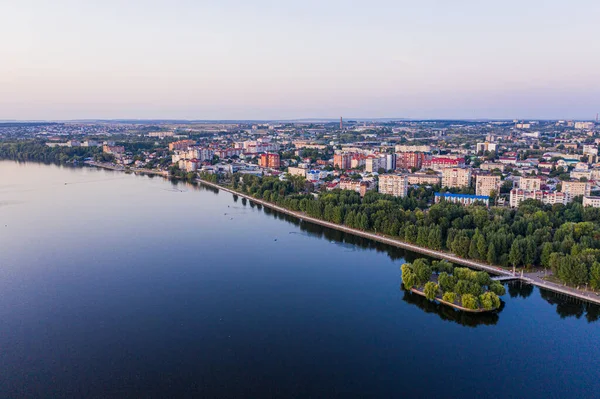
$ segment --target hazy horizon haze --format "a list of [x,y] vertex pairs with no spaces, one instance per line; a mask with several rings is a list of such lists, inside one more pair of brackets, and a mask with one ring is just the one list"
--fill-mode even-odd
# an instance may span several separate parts
[[353,3],[338,1],[247,2],[226,0],[217,3],[202,1],[105,1],[101,3],[61,0],[51,3],[40,0],[0,1],[0,13],[6,17],[1,27],[0,52],[7,58],[0,65],[0,119],[33,120],[114,119],[192,119],[199,120],[339,118],[341,114],[352,118],[511,119],[593,119],[600,110],[600,44],[593,38],[600,37],[600,3],[590,0],[566,2],[533,0],[525,3],[514,0],[491,4],[468,0],[451,2],[429,0],[418,2],[381,0]]

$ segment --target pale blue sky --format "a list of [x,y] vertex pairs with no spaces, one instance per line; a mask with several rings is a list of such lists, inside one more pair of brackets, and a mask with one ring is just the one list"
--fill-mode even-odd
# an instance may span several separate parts
[[284,119],[318,117],[499,118],[561,118],[592,119],[600,109],[600,0],[453,0],[288,1],[188,0],[0,0],[0,119],[153,118],[224,119]]

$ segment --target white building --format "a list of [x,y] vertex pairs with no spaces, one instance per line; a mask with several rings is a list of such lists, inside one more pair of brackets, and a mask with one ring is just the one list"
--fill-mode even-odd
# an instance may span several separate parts
[[293,176],[301,176],[306,178],[307,176],[307,171],[309,171],[305,168],[297,167],[288,167],[288,173]]
[[380,193],[384,194],[388,194],[397,197],[405,197],[408,192],[408,180],[406,175],[397,175],[388,174],[384,175],[380,175],[378,188]]
[[561,192],[565,193],[568,197],[569,203],[574,197],[579,196],[590,196],[591,189],[591,185],[587,182],[573,181],[562,181],[562,187]]
[[476,195],[481,196],[490,196],[493,190],[498,194],[500,190],[501,180],[500,176],[490,175],[478,175],[475,177],[476,181],[475,183],[476,187]]
[[575,122],[574,127],[576,129],[583,129],[588,130],[593,129],[595,125],[594,122]]
[[524,190],[515,188],[511,190],[510,195],[510,207],[517,207],[523,201],[529,199],[533,199],[538,200],[545,204],[566,204],[568,201],[567,195],[561,192],[552,192],[539,190],[529,191]]
[[381,168],[387,170],[387,160],[385,155],[371,155],[366,158],[365,167],[365,171],[371,173],[376,172]]
[[519,189],[527,191],[537,191],[541,189],[541,179],[537,177],[520,177],[519,180],[518,185]]
[[594,196],[584,196],[583,199],[583,205],[584,207],[589,206],[596,208],[600,208],[600,197]]
[[471,169],[463,168],[443,168],[442,171],[442,187],[455,188],[466,187],[470,186],[471,182]]
[[591,155],[595,156],[598,155],[598,146],[596,145],[583,145],[583,154],[586,155]]
[[477,143],[476,148],[477,153],[484,153],[485,151],[494,152],[497,150],[497,144],[495,143],[484,142],[480,143]]

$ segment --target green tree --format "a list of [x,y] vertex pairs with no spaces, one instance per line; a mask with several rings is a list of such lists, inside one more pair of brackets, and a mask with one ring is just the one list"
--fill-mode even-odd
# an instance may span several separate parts
[[487,253],[487,257],[486,259],[489,264],[496,264],[497,260],[496,253],[496,251],[494,243],[490,243]]
[[550,255],[551,255],[553,251],[553,247],[551,243],[547,242],[543,244],[541,254],[541,265],[547,268],[550,267],[549,260],[550,262]]
[[414,273],[410,272],[403,276],[403,282],[406,289],[410,289],[414,287],[416,282],[416,276]]
[[515,239],[511,247],[509,255],[509,262],[514,266],[519,266],[519,265],[523,264],[524,254],[524,249],[522,244],[522,240],[518,239]]
[[489,286],[489,290],[499,296],[505,295],[506,291],[504,285],[497,281],[493,281]]
[[431,269],[427,261],[422,258],[417,258],[412,264],[412,269],[415,274],[416,278],[416,284],[423,285],[430,280],[432,274]]
[[454,276],[452,276],[445,272],[442,272],[438,277],[438,282],[442,291],[446,292],[449,291],[454,291],[454,288],[457,282],[457,278]]
[[449,291],[444,293],[442,299],[447,302],[451,303],[455,303],[457,296],[454,292]]
[[476,281],[479,285],[484,286],[489,286],[492,282],[490,275],[486,272],[480,271],[482,272],[476,272]]
[[594,262],[590,270],[590,285],[592,289],[600,289],[600,263],[598,262]]
[[460,235],[462,236],[457,236],[452,244],[452,250],[457,256],[466,258],[468,254],[470,246],[470,239],[466,236],[464,236]]
[[491,292],[487,292],[479,296],[481,305],[484,309],[489,310],[499,308],[501,303],[499,298],[495,293]]
[[476,297],[470,294],[465,294],[461,296],[462,303],[462,307],[466,308],[467,309],[472,309],[474,310],[478,308],[478,305]]
[[430,281],[425,284],[424,288],[424,292],[425,296],[428,300],[432,300],[435,299],[439,289],[438,285],[433,282]]

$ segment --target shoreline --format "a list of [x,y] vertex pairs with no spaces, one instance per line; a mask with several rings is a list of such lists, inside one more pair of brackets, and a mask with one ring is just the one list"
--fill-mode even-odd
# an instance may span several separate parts
[[384,236],[347,227],[308,216],[296,211],[292,211],[271,203],[214,183],[197,178],[196,181],[202,184],[219,189],[234,195],[241,197],[282,213],[295,217],[302,221],[308,221],[312,223],[347,233],[404,249],[439,259],[444,259],[452,263],[458,264],[476,269],[485,271],[498,276],[512,277],[516,280],[521,281],[551,291],[598,305],[600,305],[600,298],[594,294],[586,295],[573,289],[568,289],[562,286],[552,285],[539,279],[534,279],[526,276],[514,275],[510,272],[498,267],[491,266],[483,263],[461,258],[445,252],[432,250],[394,239]]
[[[458,310],[467,312],[472,313],[487,313],[496,311],[498,309],[485,310],[487,309],[471,309],[465,308],[459,305],[445,301],[440,298],[436,297],[435,296],[434,301],[438,302],[438,303],[446,305]],[[411,292],[421,296],[426,297],[425,293],[422,291],[418,290],[415,288],[411,288],[410,290]]]
[[138,173],[150,175],[156,175],[165,177],[168,177],[168,172],[159,171],[150,169],[140,168],[131,168],[127,169],[126,167],[118,165],[114,165],[100,162],[92,161],[86,161],[82,163],[87,166],[91,166],[114,171]]

